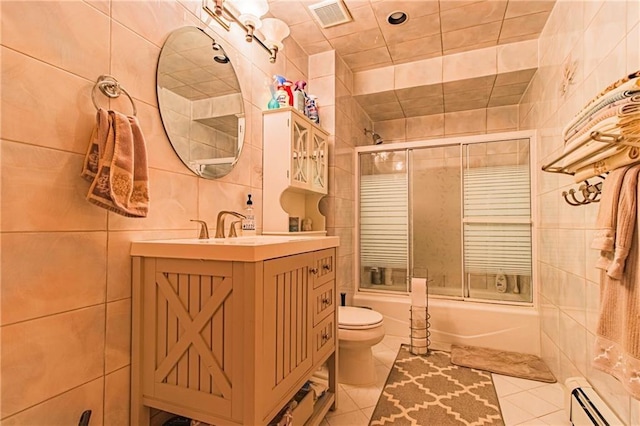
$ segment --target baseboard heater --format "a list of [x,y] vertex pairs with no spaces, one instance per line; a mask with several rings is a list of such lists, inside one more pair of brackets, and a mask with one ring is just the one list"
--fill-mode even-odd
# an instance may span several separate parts
[[573,426],[618,426],[624,424],[593,389],[586,379],[579,377],[574,377],[566,380],[565,384],[567,389],[567,393],[565,399],[565,408],[568,412],[569,420]]

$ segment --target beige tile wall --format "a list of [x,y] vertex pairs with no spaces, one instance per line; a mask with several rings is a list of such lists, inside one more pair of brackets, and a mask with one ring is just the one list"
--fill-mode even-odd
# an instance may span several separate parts
[[[212,182],[197,178],[178,160],[165,135],[157,108],[155,89],[156,62],[165,38],[174,29],[186,25],[201,25],[201,0],[143,1],[0,1],[2,97],[1,156],[1,286],[0,423],[10,425],[77,424],[83,410],[92,409],[91,425],[126,425],[129,421],[129,392],[131,281],[129,247],[132,240],[197,236],[197,228],[189,219],[206,220],[213,230],[218,210],[242,210],[248,193],[253,193],[260,232],[262,213],[262,111],[269,98],[268,84],[273,74],[282,74],[293,80],[308,78],[308,56],[288,39],[273,66],[262,49],[244,42],[244,35],[235,28],[230,34],[216,27],[209,32],[224,45],[234,64],[242,87],[247,118],[247,141],[238,167],[227,177]],[[100,74],[112,74],[134,98],[147,145],[149,159],[151,203],[148,219],[131,219],[115,215],[85,201],[88,185],[79,175],[96,114],[90,97],[94,83]],[[98,103],[127,113],[132,110],[126,98],[110,102],[97,91]],[[348,136],[340,136],[340,152],[353,143]],[[340,159],[340,176],[350,171],[350,162]],[[348,73],[341,69],[340,79],[348,82]],[[332,122],[331,111],[327,111],[327,122]]]
[[[627,395],[616,380],[590,366],[592,348],[596,326],[599,294],[598,275],[593,266],[598,253],[589,248],[593,235],[598,204],[578,207],[569,206],[561,197],[561,191],[576,187],[570,176],[559,176],[539,171],[538,208],[539,233],[538,250],[540,274],[538,290],[542,319],[542,356],[561,382],[571,376],[585,376],[626,424],[640,424],[640,403]],[[640,69],[640,3],[635,0],[580,1],[558,0],[539,41],[541,64],[520,106],[520,128],[538,128],[538,166],[544,164],[561,151],[561,128],[590,99],[612,82],[633,71]],[[563,64],[573,62],[577,65],[574,81],[564,96],[560,92]]]

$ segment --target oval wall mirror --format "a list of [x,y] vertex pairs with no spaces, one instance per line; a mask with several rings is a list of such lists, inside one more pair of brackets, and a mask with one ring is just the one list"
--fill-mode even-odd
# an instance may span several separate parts
[[196,174],[204,178],[219,178],[229,173],[238,161],[243,147],[245,123],[243,101],[238,80],[233,67],[222,46],[198,27],[182,27],[171,33],[164,44],[160,53],[157,70],[157,92],[158,104],[163,125],[166,133],[174,150],[185,165]]

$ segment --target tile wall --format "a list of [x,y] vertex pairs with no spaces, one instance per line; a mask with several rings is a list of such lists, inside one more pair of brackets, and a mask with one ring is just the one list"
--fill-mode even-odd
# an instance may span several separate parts
[[[593,266],[598,253],[590,248],[598,208],[595,204],[575,208],[564,202],[560,192],[576,187],[571,177],[538,171],[538,238],[539,275],[538,294],[542,318],[542,356],[561,382],[572,376],[585,376],[626,424],[640,424],[640,403],[627,395],[615,379],[591,367],[590,363],[598,312],[599,295],[598,274]],[[538,130],[537,158],[538,169],[561,152],[562,128],[590,99],[611,83],[640,68],[640,4],[637,0],[601,1],[580,1],[558,0],[539,40],[540,67],[522,101],[519,110],[520,128],[525,129],[533,128]],[[565,95],[561,94],[565,64],[575,65],[575,76]]]

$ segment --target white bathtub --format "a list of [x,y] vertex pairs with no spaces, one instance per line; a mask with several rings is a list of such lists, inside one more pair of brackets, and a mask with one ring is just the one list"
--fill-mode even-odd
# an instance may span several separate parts
[[[540,355],[540,322],[537,310],[533,307],[438,299],[431,297],[429,301],[430,327],[432,348],[447,348],[452,344],[461,344]],[[379,312],[383,315],[387,335],[409,337],[409,315],[410,299],[406,296],[385,295],[358,292],[353,297],[353,305],[369,307]]]

